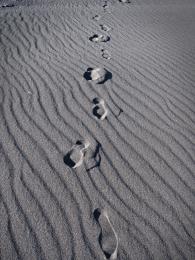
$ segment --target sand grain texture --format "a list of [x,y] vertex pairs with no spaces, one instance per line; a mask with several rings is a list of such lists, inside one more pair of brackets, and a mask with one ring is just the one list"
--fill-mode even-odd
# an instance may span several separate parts
[[[168,259],[195,259],[195,89],[195,8],[194,1],[142,1],[133,1],[129,4],[122,4],[118,1],[109,1],[105,12],[103,7],[104,1],[69,1],[31,1],[12,1],[17,6],[6,8],[0,8],[0,259],[46,260],[71,259],[86,260],[103,259],[104,255],[98,242],[99,228],[92,215],[96,208],[105,208],[109,213],[110,220],[119,240],[117,260]],[[65,164],[63,158],[77,141],[84,139],[90,141],[90,148],[82,165],[75,170]],[[112,78],[101,84],[95,84],[82,76],[88,68],[105,68],[112,73]],[[92,100],[97,97],[103,97],[109,112],[106,120],[97,120],[92,112]],[[101,24],[108,26],[111,41],[100,46],[89,41],[90,35],[102,33]],[[108,49],[112,59],[102,59],[101,48]],[[98,14],[101,20],[91,19]]]

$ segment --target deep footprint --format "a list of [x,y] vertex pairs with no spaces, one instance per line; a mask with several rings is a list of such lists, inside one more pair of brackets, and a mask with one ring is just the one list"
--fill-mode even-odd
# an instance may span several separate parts
[[89,38],[90,41],[95,42],[106,42],[110,41],[110,37],[108,36],[95,34]]
[[106,108],[104,100],[99,98],[94,98],[96,99],[93,99],[94,106],[93,107],[93,111],[94,117],[95,115],[98,119],[103,120],[107,117],[108,113],[108,109]]
[[84,78],[89,81],[92,81],[97,84],[102,84],[106,82],[108,80],[112,78],[112,73],[107,70],[103,68],[88,68],[86,72],[83,75]]
[[84,159],[85,153],[87,149],[90,145],[91,144],[87,141],[81,140],[82,141],[77,141],[75,145],[73,145],[71,149],[64,157],[64,163],[70,167],[72,168],[76,168],[82,165]]
[[118,238],[117,234],[112,225],[109,218],[106,210],[104,209],[102,210],[98,208],[94,212],[94,217],[99,224],[101,229],[101,232],[99,236],[99,240],[100,246],[105,256],[105,259],[117,260],[118,246]]

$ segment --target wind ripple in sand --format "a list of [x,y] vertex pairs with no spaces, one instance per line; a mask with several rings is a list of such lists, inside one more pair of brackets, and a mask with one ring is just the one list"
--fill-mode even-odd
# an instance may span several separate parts
[[[195,115],[194,99],[195,93],[194,88],[195,80],[193,71],[195,56],[194,49],[194,8],[190,5],[170,5],[133,6],[120,10],[121,5],[112,5],[112,13],[101,18],[112,27],[112,45],[108,47],[112,54],[112,58],[109,63],[94,51],[94,47],[89,44],[88,35],[98,29],[97,25],[91,22],[92,13],[97,13],[97,6],[89,4],[85,11],[82,5],[70,8],[59,5],[29,8],[2,8],[0,15],[1,23],[0,48],[0,123],[0,169],[0,223],[1,259],[99,259],[103,253],[99,252],[98,237],[91,220],[91,213],[97,204],[111,209],[117,222],[114,227],[121,242],[118,251],[118,259],[195,259],[194,216],[194,189],[195,175],[194,121]],[[74,141],[88,135],[93,153],[83,164],[81,174],[74,174],[61,159]],[[93,68],[105,68],[112,73],[114,79],[101,88],[83,79],[82,74],[90,63]],[[91,109],[91,101],[95,95],[109,102],[109,116],[105,123],[94,119]],[[93,82],[90,71],[89,79]]]

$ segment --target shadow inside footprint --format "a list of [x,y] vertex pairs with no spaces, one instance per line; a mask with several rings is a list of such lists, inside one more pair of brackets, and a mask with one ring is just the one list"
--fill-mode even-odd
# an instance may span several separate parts
[[91,71],[94,69],[89,67],[83,75],[83,76],[87,81],[92,80],[91,75]]
[[108,259],[113,259],[111,260],[117,259],[118,245],[118,237],[111,223],[106,210],[97,208],[95,210],[93,214],[95,219],[98,223],[101,229],[100,235],[99,236],[99,240],[100,246],[107,260]]
[[108,4],[106,0],[105,3],[103,6],[104,9],[108,8]]
[[64,163],[70,167],[71,168],[73,168],[74,167],[76,163],[70,158],[70,152],[68,153],[64,156]]
[[105,109],[104,111],[103,107],[96,105],[93,109],[93,115],[97,117],[99,119],[101,119],[103,114],[105,113]]
[[71,168],[76,168],[82,165],[84,157],[85,157],[87,148],[89,147],[90,143],[88,141],[80,140],[78,141],[77,141],[75,145],[73,145],[71,149],[64,157],[64,163],[70,167]]
[[99,103],[104,103],[103,99],[99,98],[100,97],[95,97],[92,101],[94,105],[101,104]]
[[95,209],[93,214],[96,221],[98,221],[99,218],[101,214],[101,210],[98,208],[96,209]]
[[98,35],[96,34],[92,35],[94,36],[89,37],[89,40],[92,41],[96,38],[98,38]]

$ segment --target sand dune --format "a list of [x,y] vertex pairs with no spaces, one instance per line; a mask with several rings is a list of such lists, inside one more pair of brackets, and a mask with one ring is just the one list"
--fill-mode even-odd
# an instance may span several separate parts
[[[117,260],[139,259],[195,259],[195,87],[195,36],[194,32],[195,16],[195,8],[194,1],[160,1],[153,0],[147,1],[133,0],[127,4],[116,1],[83,0],[79,1],[2,1],[2,5],[13,3],[13,7],[0,7],[0,197],[0,259],[76,259],[80,260],[107,259],[107,248],[112,251],[117,247]],[[114,246],[110,246],[105,238],[99,240],[101,223],[97,223],[93,212],[97,209],[105,209],[108,221]],[[87,140],[89,146],[71,158],[76,162],[72,167],[65,159],[78,140]],[[99,118],[104,114],[105,108],[109,113],[99,121],[94,111],[94,100],[98,98],[105,104]],[[108,36],[110,41],[92,43],[89,38],[95,34]],[[100,67],[102,75],[90,71]],[[109,54],[110,59],[103,58],[103,51]]]

